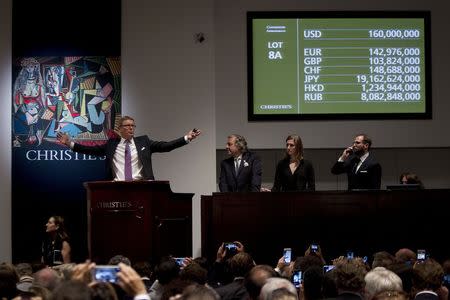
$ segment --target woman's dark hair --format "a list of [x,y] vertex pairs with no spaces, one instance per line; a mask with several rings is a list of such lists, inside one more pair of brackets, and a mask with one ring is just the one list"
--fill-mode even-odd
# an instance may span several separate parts
[[64,222],[64,218],[61,216],[59,216],[55,215],[50,217],[54,219],[54,222],[57,227],[57,234],[62,240],[66,240],[68,239],[68,235],[65,228]]

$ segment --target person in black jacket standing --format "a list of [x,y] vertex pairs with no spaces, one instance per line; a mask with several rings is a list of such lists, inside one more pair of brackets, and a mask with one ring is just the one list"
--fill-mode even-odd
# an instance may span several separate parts
[[379,164],[374,156],[370,151],[372,140],[365,134],[360,134],[356,136],[352,145],[344,150],[338,160],[331,169],[332,174],[339,175],[337,174],[347,173],[348,183],[348,190],[363,189],[380,189],[382,169],[380,164]]
[[255,154],[249,151],[248,152],[247,142],[243,136],[237,134],[228,135],[226,149],[230,157],[222,161],[219,182],[219,190],[222,192],[260,192],[262,176],[262,164],[260,158]]
[[72,142],[67,134],[58,131],[57,139],[63,144],[69,147],[75,152],[98,156],[106,156],[106,168],[107,178],[111,180],[123,181],[142,180],[154,180],[151,157],[154,152],[168,152],[185,145],[200,135],[201,131],[196,129],[191,130],[183,137],[168,142],[151,140],[147,135],[135,137],[134,135],[136,126],[133,117],[125,116],[119,120],[119,137],[111,138],[107,140],[105,144],[93,146],[84,145]]

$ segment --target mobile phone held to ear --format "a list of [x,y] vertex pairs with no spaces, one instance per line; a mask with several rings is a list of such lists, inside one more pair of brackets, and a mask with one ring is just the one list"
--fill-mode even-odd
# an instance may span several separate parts
[[91,271],[93,272],[92,277],[93,277],[95,281],[102,282],[116,283],[117,281],[117,274],[120,270],[120,268],[116,265],[98,265]]
[[290,248],[284,248],[283,253],[284,258],[284,262],[285,264],[289,264],[291,263],[292,255],[292,249]]

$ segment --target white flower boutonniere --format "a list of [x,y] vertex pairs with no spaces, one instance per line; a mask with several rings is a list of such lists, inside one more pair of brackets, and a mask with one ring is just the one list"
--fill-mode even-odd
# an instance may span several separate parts
[[243,165],[244,167],[248,167],[249,165],[249,163],[244,160],[243,161]]

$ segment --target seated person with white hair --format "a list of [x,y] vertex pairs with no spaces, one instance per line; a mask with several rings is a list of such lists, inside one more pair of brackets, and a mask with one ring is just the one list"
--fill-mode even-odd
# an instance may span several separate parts
[[403,291],[402,282],[401,278],[393,272],[383,267],[376,267],[365,275],[364,279],[365,281],[365,299],[370,300],[377,294],[384,291]]

